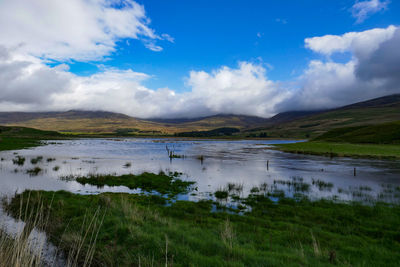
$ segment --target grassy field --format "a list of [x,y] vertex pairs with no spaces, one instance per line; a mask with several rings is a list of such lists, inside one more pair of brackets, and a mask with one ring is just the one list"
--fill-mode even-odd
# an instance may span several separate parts
[[309,116],[286,123],[274,125],[253,131],[249,131],[242,133],[246,136],[259,136],[260,134],[264,134],[268,137],[293,138],[305,139],[314,138],[330,130],[338,128],[364,126],[396,121],[400,121],[400,103],[395,106],[387,106],[371,108],[358,108],[342,109],[326,112],[320,114]]
[[324,134],[314,139],[316,141],[343,142],[350,143],[362,143],[385,144],[400,144],[400,121],[395,122],[373,125],[369,125],[353,127],[349,127],[339,128],[331,130]]
[[[107,193],[96,195],[77,195],[63,191],[55,192],[44,192],[30,191],[16,196],[8,207],[10,214],[16,214],[29,203],[30,210],[40,206],[49,212],[49,223],[43,226],[51,241],[56,244],[68,254],[85,231],[84,225],[88,226],[93,218],[101,218],[101,227],[96,235],[91,237],[81,247],[82,256],[95,243],[92,265],[97,266],[302,266],[398,266],[400,259],[400,207],[381,204],[366,206],[355,203],[335,203],[331,201],[320,201],[312,202],[306,199],[297,200],[282,198],[277,202],[272,202],[269,198],[262,195],[252,195],[244,201],[251,207],[251,211],[242,214],[224,211],[221,205],[208,201],[193,202],[183,201],[169,202],[160,196]],[[77,262],[83,262],[85,257],[80,257]]]
[[293,153],[321,155],[333,157],[338,156],[360,157],[383,158],[389,158],[393,159],[400,158],[400,122],[393,122],[374,125],[369,125],[337,128],[329,131],[315,138],[310,142],[306,142],[290,144],[282,144],[274,146],[280,150]]
[[283,144],[275,145],[276,148],[282,151],[287,152],[303,154],[321,155],[325,156],[336,157],[336,156],[343,157],[356,157],[377,158],[396,159],[400,158],[400,145],[391,145],[369,144],[353,144],[345,143],[323,142],[311,141],[313,142],[305,142],[289,144]]
[[11,150],[27,148],[36,146],[40,145],[40,140],[58,139],[67,138],[56,132],[50,131],[44,131],[22,127],[8,127],[0,126],[0,151],[5,150]]

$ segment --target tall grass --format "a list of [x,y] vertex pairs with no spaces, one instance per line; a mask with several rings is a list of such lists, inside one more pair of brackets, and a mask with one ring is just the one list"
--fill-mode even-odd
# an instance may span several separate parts
[[41,253],[36,250],[32,250],[30,243],[28,239],[22,235],[14,238],[6,234],[2,231],[0,231],[0,267],[11,266],[25,266],[29,267],[34,266],[41,266]]
[[[47,265],[52,265],[58,262],[62,262],[63,266],[71,267],[80,266],[90,266],[92,262],[98,234],[104,218],[101,214],[100,209],[97,209],[94,214],[86,216],[82,224],[81,230],[73,236],[74,242],[74,246],[69,246],[69,250],[60,252],[58,248],[49,255],[45,253],[48,238],[43,234],[45,229],[50,226],[49,219],[52,203],[45,205],[40,195],[32,196],[29,194],[26,200],[20,199],[18,222],[24,222],[15,235],[10,234],[5,231],[0,229],[0,267],[33,267]],[[62,247],[61,241],[58,247]],[[83,246],[86,246],[83,254]]]

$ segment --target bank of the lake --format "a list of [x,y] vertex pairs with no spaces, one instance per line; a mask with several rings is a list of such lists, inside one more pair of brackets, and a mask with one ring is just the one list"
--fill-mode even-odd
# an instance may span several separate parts
[[346,143],[324,142],[313,141],[309,142],[303,142],[288,144],[278,144],[273,146],[281,151],[293,153],[303,154],[318,155],[332,157],[353,157],[368,158],[391,159],[400,159],[400,145],[380,144],[354,144]]
[[0,151],[9,150],[13,150],[29,148],[41,145],[41,140],[60,139],[68,139],[68,137],[57,132],[51,131],[45,131],[29,128],[22,127],[4,126],[0,126]]

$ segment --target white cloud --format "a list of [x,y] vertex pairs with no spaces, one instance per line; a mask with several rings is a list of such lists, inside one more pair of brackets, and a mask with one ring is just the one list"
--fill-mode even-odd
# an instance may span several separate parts
[[[125,70],[101,67],[99,72],[87,77],[78,76],[70,72],[66,63],[51,67],[46,63],[56,60],[66,61],[70,60],[87,61],[104,58],[111,55],[116,48],[116,42],[122,38],[140,39],[148,49],[159,52],[163,49],[155,42],[163,40],[174,42],[173,38],[166,34],[157,35],[149,26],[150,21],[146,16],[144,8],[131,0],[35,0],[5,0],[0,3],[0,111],[19,110],[34,111],[80,109],[115,111],[138,117],[189,117],[204,116],[219,113],[231,113],[269,117],[277,112],[298,109],[315,109],[330,108],[392,93],[400,92],[400,30],[395,26],[365,31],[309,38],[305,40],[306,47],[321,55],[321,59],[311,61],[302,75],[288,85],[268,79],[265,63],[240,62],[236,68],[222,66],[211,71],[191,71],[186,79],[188,91],[180,93],[168,88],[154,90],[144,86],[145,80],[152,78],[151,74],[138,73],[131,69]],[[344,63],[335,62],[330,56],[334,53],[351,53],[351,59]],[[113,8],[114,4],[123,5],[122,9]]]
[[305,38],[305,46],[315,52],[323,54],[328,56],[334,53],[352,52],[358,55],[366,54],[365,55],[372,53],[375,50],[384,42],[392,38],[397,28],[392,25],[384,29],[378,28],[361,32],[352,32],[346,33],[342,35],[326,35],[321,37]]
[[307,47],[324,55],[328,55],[339,52],[350,52],[353,56],[347,63],[338,63],[329,58],[325,60],[317,60],[311,61],[303,74],[299,79],[299,86],[292,98],[280,104],[279,109],[284,110],[290,107],[297,109],[321,109],[332,108],[360,101],[391,94],[400,93],[400,49],[400,29],[394,26],[391,26],[385,29],[377,29],[356,33],[349,33],[339,36],[329,35],[321,37],[310,38],[305,40]]
[[163,50],[164,49],[160,46],[156,45],[154,41],[146,41],[145,43],[145,47],[155,52],[159,52]]
[[0,62],[0,83],[8,85],[0,91],[0,110],[4,111],[15,110],[66,110],[70,109],[103,110],[125,113],[134,116],[146,118],[151,117],[191,117],[212,115],[218,113],[228,113],[264,116],[270,116],[274,114],[275,106],[289,95],[289,91],[279,88],[278,84],[266,79],[266,69],[262,66],[247,62],[240,62],[237,68],[229,68],[224,66],[209,73],[202,71],[191,71],[186,82],[191,91],[179,93],[167,88],[153,90],[144,86],[143,82],[152,76],[128,70],[124,70],[105,68],[99,73],[86,77],[77,76],[69,72],[65,65],[59,65],[52,68],[40,62],[19,61],[11,57],[8,52],[0,47],[0,58],[8,58]]
[[261,116],[269,116],[274,114],[276,104],[280,103],[283,99],[289,95],[288,91],[277,86],[279,85],[266,78],[266,71],[264,67],[247,62],[241,62],[236,70],[227,67],[223,67],[210,73],[202,71],[192,71],[188,79],[187,83],[192,89],[189,98],[191,102],[197,102],[202,104],[209,113],[223,113],[246,114]]
[[[126,38],[152,40],[161,39],[149,25],[150,21],[146,16],[144,7],[131,0],[70,0],[66,1],[60,0],[2,0],[0,4],[0,44],[6,47],[17,49],[19,53],[50,59],[63,61],[72,59],[80,61],[99,60],[115,51],[116,43],[120,38]],[[113,8],[119,4],[122,8]]]
[[165,34],[165,33],[161,35],[161,38],[164,40],[166,40],[172,43],[176,42],[175,41],[175,39],[171,36],[169,34]]
[[289,22],[285,19],[278,18],[275,20],[277,23],[286,24]]
[[121,112],[140,117],[191,117],[211,115],[219,113],[249,114],[263,116],[269,116],[274,114],[274,106],[281,101],[288,93],[284,91],[280,91],[277,85],[267,79],[265,75],[265,69],[261,66],[246,62],[241,62],[237,68],[233,69],[226,67],[222,67],[210,73],[202,71],[192,71],[187,79],[187,85],[191,88],[191,92],[177,93],[167,88],[163,88],[156,90],[149,89],[141,84],[151,76],[129,70],[124,71],[113,69],[107,69],[103,72],[89,77],[73,77],[74,90],[56,95],[54,99],[54,108],[70,109],[75,108],[98,109],[99,105],[106,110]]
[[366,1],[356,1],[356,3],[352,6],[351,10],[353,17],[357,19],[355,23],[361,23],[371,15],[376,13],[382,11],[386,10],[390,2],[389,0],[384,1],[376,0],[368,0]]

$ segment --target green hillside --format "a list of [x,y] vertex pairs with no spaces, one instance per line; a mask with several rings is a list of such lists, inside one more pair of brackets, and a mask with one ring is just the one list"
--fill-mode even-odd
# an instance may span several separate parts
[[66,138],[59,133],[52,131],[43,131],[35,129],[28,128],[22,127],[10,127],[0,126],[0,151],[5,150],[10,150],[26,148],[35,146],[39,145],[40,141],[41,140],[55,139]]
[[289,122],[264,126],[246,130],[246,136],[252,137],[257,137],[261,135],[265,135],[269,137],[294,138],[304,138],[306,139],[315,138],[333,129],[347,127],[355,127],[400,121],[400,95],[392,95],[358,103],[340,108],[300,118]]
[[345,143],[364,143],[387,144],[400,144],[400,121],[395,122],[382,124],[365,126],[347,127],[335,129],[329,131],[314,139],[316,141],[340,142]]

